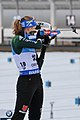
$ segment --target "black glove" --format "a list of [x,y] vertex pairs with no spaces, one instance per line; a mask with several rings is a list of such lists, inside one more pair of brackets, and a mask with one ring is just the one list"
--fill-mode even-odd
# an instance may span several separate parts
[[38,30],[37,35],[37,39],[40,38],[40,39],[44,39],[44,36],[40,35],[40,30]]
[[46,46],[50,44],[51,39],[49,38],[50,37],[45,35],[44,37],[44,41],[43,39],[42,44]]

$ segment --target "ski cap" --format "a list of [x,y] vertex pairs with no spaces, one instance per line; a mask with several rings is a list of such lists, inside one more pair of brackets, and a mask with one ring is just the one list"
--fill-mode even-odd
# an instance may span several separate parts
[[34,18],[30,18],[32,19],[28,21],[29,20],[23,20],[22,19],[21,24],[23,28],[28,28],[33,27],[37,25],[36,20],[35,22]]

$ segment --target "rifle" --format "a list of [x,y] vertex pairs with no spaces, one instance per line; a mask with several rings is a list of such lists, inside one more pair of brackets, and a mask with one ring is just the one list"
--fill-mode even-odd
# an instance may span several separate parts
[[36,29],[40,31],[40,35],[43,36],[47,35],[48,36],[52,38],[55,36],[58,36],[56,35],[60,34],[60,30],[57,29],[53,30],[52,31],[52,27],[50,23],[39,21],[37,21],[37,24]]

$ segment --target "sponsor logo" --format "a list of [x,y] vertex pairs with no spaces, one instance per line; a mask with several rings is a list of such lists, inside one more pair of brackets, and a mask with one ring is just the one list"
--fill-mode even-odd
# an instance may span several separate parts
[[19,36],[19,40],[22,40],[24,38],[21,36]]
[[28,108],[28,106],[24,105],[23,104],[22,111],[24,111],[25,112]]
[[39,73],[39,70],[34,70],[36,71],[29,71],[29,74],[34,74]]
[[12,111],[10,110],[9,109],[6,113],[7,118],[8,117],[11,117],[12,115]]
[[37,63],[34,63],[30,65],[33,67],[37,66]]

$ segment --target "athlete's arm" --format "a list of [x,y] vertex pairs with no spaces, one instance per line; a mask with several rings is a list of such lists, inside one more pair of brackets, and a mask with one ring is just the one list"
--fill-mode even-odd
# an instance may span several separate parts
[[41,40],[39,38],[36,42],[28,40],[27,39],[20,36],[17,36],[17,37],[13,39],[12,43],[18,48],[31,48],[40,49],[42,46]]
[[41,52],[39,57],[39,59],[37,55],[37,61],[40,71],[43,64],[45,55],[46,50],[46,46],[42,46]]

